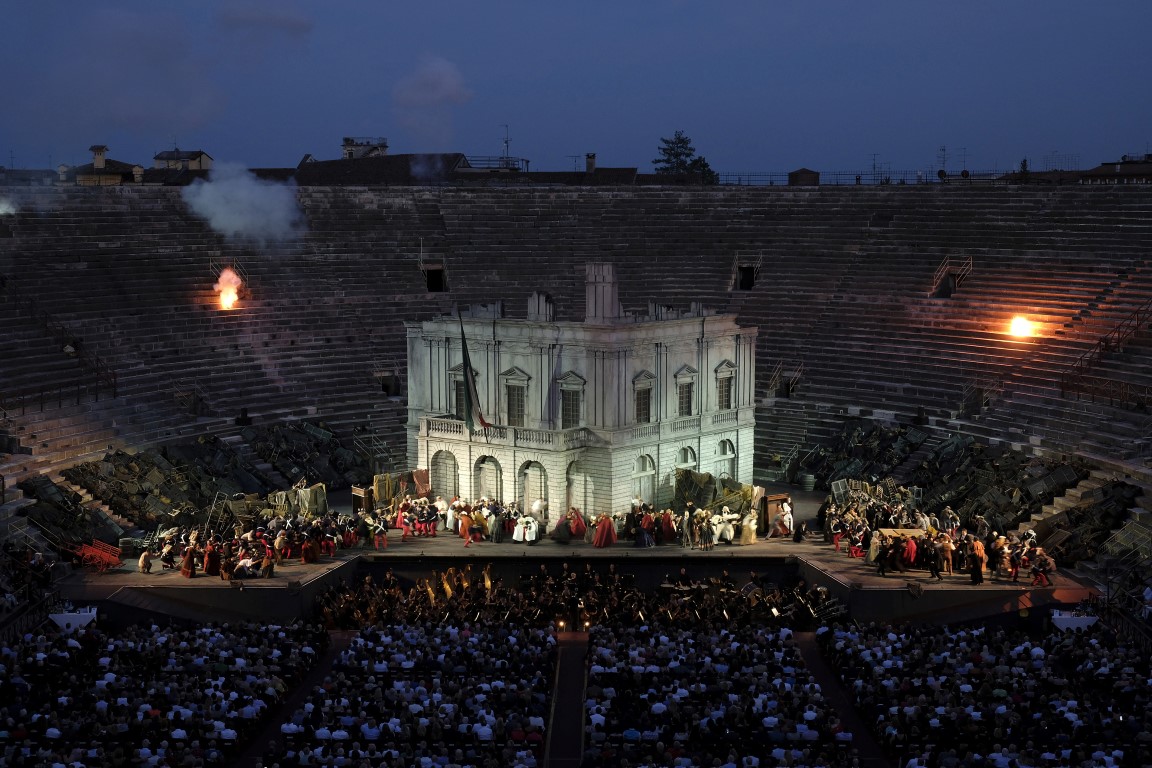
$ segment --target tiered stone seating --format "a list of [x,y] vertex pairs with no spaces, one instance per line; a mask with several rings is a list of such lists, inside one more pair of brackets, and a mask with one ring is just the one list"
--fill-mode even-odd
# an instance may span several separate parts
[[[966,187],[934,184],[883,187],[739,188],[301,188],[297,194],[307,227],[297,241],[256,245],[226,241],[188,211],[176,188],[34,190],[0,245],[10,290],[31,293],[119,373],[120,397],[94,414],[95,426],[59,421],[40,450],[61,462],[85,448],[86,439],[66,440],[65,431],[96,435],[105,428],[130,445],[222,425],[245,408],[257,422],[308,416],[339,427],[368,426],[404,446],[405,404],[387,401],[372,374],[375,359],[404,355],[404,321],[420,321],[465,304],[504,301],[508,317],[523,317],[530,292],[551,293],[559,320],[580,320],[584,309],[583,265],[592,259],[616,264],[623,308],[639,312],[651,301],[685,307],[691,302],[737,314],[741,322],[759,327],[758,372],[763,386],[778,360],[802,360],[805,374],[792,397],[814,409],[878,409],[906,415],[921,409],[952,427],[982,432],[1029,428],[1068,410],[1065,428],[1094,432],[1112,416],[1059,398],[1058,374],[1152,291],[1143,261],[1152,238],[1152,192],[1142,189]],[[217,309],[212,264],[235,261],[247,271],[249,292],[233,312]],[[971,255],[976,268],[950,300],[929,298],[933,275],[943,258]],[[1002,382],[1000,401],[981,418],[954,421],[973,382]],[[4,358],[24,370],[56,376],[53,362],[18,343]],[[1039,339],[1022,343],[1005,336],[1004,322],[1019,311],[1041,325]],[[215,422],[189,412],[174,393],[198,387]],[[753,289],[735,290],[736,266],[760,263]],[[1117,376],[1138,376],[1144,348],[1136,347],[1133,361],[1113,360]],[[430,294],[422,266],[443,268],[447,290]],[[810,422],[807,439],[821,437]]]

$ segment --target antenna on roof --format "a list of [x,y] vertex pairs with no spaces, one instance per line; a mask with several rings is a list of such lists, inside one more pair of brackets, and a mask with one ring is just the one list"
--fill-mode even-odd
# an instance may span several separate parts
[[509,128],[509,124],[500,124],[504,129],[503,149],[502,160],[502,167],[510,167],[510,162],[509,147],[510,143]]
[[574,172],[579,170],[578,166],[578,162],[581,156],[581,155],[577,154],[573,154],[575,155],[571,155],[565,156],[573,160],[573,168]]

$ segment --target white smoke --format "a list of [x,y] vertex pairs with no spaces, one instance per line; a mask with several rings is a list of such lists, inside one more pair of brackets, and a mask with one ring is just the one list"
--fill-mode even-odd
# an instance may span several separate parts
[[17,212],[17,208],[14,202],[13,202],[7,198],[0,198],[0,216],[13,215]]
[[392,105],[397,121],[411,134],[414,141],[424,146],[434,144],[438,150],[449,150],[452,138],[451,115],[452,107],[469,101],[473,95],[466,87],[463,77],[454,64],[440,57],[430,57],[423,60],[416,69],[397,82],[392,91]]
[[193,212],[207,221],[213,230],[227,237],[263,243],[291,239],[303,230],[303,214],[298,204],[293,185],[259,179],[239,164],[221,163],[214,167],[208,181],[198,179],[183,190],[183,198]]

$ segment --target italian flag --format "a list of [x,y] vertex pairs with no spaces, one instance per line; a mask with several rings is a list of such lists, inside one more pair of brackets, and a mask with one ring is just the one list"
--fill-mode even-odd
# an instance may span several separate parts
[[469,432],[476,432],[480,428],[488,429],[492,425],[485,420],[480,407],[476,382],[468,350],[462,319],[460,320],[464,384],[464,416]]

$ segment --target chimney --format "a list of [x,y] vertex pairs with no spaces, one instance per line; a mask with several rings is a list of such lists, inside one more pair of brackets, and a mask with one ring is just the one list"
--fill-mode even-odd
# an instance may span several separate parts
[[106,154],[109,148],[105,145],[94,145],[89,148],[93,155],[93,166],[94,170],[103,170],[106,166]]
[[586,153],[585,157],[586,161],[586,173],[590,174],[595,172],[596,168],[596,153]]
[[594,323],[601,323],[615,320],[623,317],[618,297],[618,291],[613,264],[601,263],[587,263],[586,268],[586,313],[585,322]]
[[530,321],[550,323],[554,321],[554,308],[551,296],[547,293],[535,292],[529,297],[527,319]]

